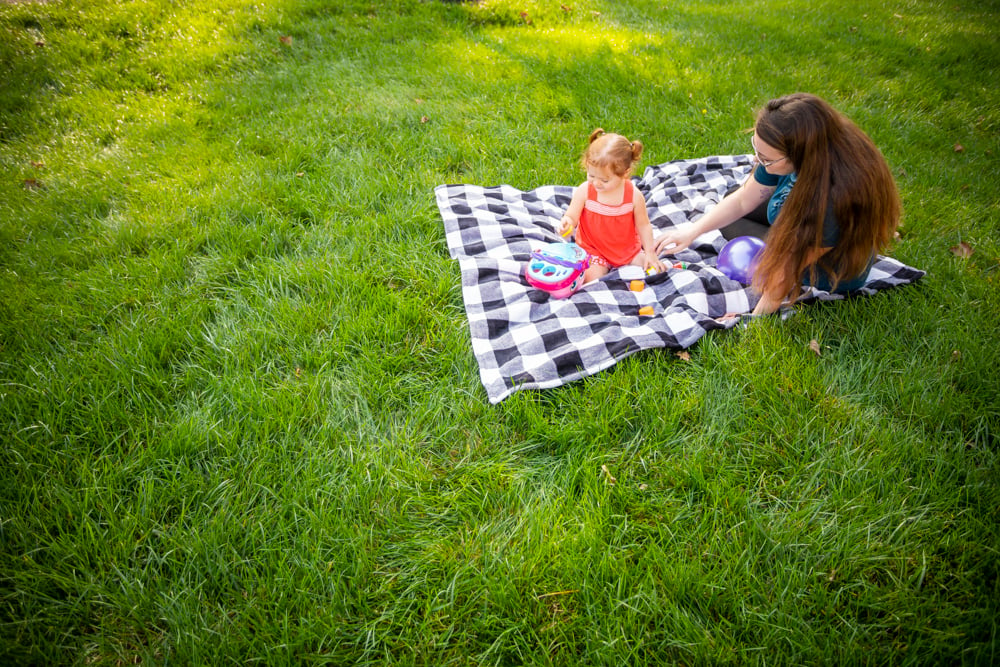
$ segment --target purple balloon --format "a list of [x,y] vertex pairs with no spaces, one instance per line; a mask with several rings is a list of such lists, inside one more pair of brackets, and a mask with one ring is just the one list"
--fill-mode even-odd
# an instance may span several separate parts
[[747,285],[751,282],[758,258],[765,245],[764,241],[756,237],[750,236],[740,236],[729,241],[718,255],[717,268],[728,277],[741,283]]

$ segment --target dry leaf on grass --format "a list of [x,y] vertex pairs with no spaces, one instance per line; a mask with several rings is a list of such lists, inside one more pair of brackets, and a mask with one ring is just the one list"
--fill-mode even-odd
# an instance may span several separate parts
[[821,350],[820,345],[816,339],[812,339],[809,343],[809,349],[813,352],[818,356],[821,356]]
[[967,242],[963,241],[957,245],[950,248],[951,253],[958,257],[967,258],[971,256],[975,251]]

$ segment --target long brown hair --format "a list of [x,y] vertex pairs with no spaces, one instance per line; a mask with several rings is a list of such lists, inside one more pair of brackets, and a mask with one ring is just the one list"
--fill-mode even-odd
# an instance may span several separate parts
[[[755,275],[754,288],[762,294],[765,288],[793,299],[797,292],[807,269],[815,283],[818,267],[827,273],[835,288],[838,281],[860,274],[874,253],[882,249],[893,239],[901,214],[901,204],[894,180],[885,158],[867,135],[851,121],[823,100],[811,94],[797,93],[769,101],[758,115],[754,130],[761,140],[787,156],[797,173],[796,181],[771,229]],[[822,247],[824,218],[831,207],[839,228],[839,239],[836,246],[811,266],[808,262],[809,252]]]

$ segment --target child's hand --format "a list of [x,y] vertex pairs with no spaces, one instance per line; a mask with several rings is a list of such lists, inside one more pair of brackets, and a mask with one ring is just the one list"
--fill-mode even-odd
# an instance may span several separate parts
[[657,272],[661,272],[666,270],[666,266],[662,263],[656,255],[647,251],[644,254],[644,270],[648,273],[650,269],[654,269]]
[[558,232],[562,237],[567,238],[571,235],[575,227],[575,225],[571,218],[564,215],[561,220]]

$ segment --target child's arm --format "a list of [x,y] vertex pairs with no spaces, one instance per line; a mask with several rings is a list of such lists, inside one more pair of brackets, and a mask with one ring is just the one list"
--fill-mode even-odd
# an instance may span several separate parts
[[635,190],[633,195],[634,209],[634,222],[645,256],[643,270],[653,267],[658,271],[665,271],[665,265],[658,259],[652,234],[652,229],[643,195],[633,183],[632,186]]
[[575,188],[572,199],[566,211],[562,216],[558,230],[561,236],[568,237],[577,227],[585,204],[587,192],[586,183]]

